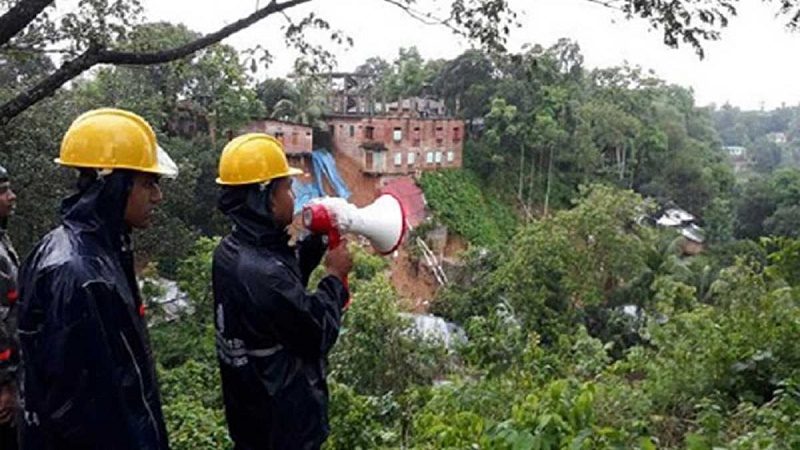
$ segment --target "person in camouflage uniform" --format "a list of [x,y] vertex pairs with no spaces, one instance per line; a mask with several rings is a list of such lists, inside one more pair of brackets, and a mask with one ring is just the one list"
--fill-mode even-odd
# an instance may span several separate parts
[[4,167],[0,166],[0,449],[13,449],[17,447],[16,440],[17,433],[15,423],[17,412],[16,375],[17,363],[19,359],[15,335],[16,329],[16,323],[14,303],[17,298],[17,273],[19,262],[18,256],[8,235],[6,226],[8,219],[14,212],[16,200],[16,196],[11,188],[8,172]]

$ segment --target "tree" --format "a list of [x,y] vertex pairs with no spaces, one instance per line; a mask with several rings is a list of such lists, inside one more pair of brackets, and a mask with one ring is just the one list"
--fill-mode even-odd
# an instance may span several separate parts
[[[213,32],[181,45],[146,51],[131,51],[117,46],[141,16],[140,0],[88,0],[80,2],[77,10],[69,12],[60,22],[51,18],[46,9],[54,3],[41,0],[1,0],[0,5],[5,11],[0,20],[4,27],[0,37],[0,49],[4,52],[29,52],[38,53],[56,51],[65,54],[65,63],[33,85],[21,87],[16,96],[5,101],[0,107],[0,123],[5,123],[39,101],[53,94],[58,88],[97,64],[124,65],[156,65],[180,59],[209,46],[267,17],[284,12],[313,0],[272,0],[251,14]],[[435,19],[433,15],[416,9],[414,0],[381,0],[397,7],[419,19],[446,26],[459,34],[493,49],[502,49],[516,16],[508,7],[507,0],[451,0],[450,15],[444,19]],[[327,22],[313,13],[296,23],[284,15],[289,22],[286,27],[285,36],[287,44],[316,61],[330,57],[330,53],[321,47],[310,44],[304,37],[304,32],[310,28],[329,30],[332,42],[343,42],[347,40],[340,31],[332,31]],[[57,49],[47,48],[51,45],[63,46]]]
[[446,103],[448,107],[457,116],[469,119],[480,117],[489,112],[486,108],[492,91],[490,87],[494,69],[494,65],[487,54],[478,50],[469,50],[456,58],[446,63],[436,77],[433,84],[433,89]]
[[277,101],[272,109],[271,117],[279,119],[308,125],[320,129],[327,129],[322,119],[327,108],[325,96],[325,86],[318,77],[310,76],[306,67],[301,65],[296,68],[294,76],[294,82],[291,86],[288,96]]
[[[267,17],[284,12],[314,0],[272,0],[248,16],[184,45],[147,52],[133,52],[116,49],[112,44],[125,34],[141,15],[140,0],[87,0],[79,3],[78,10],[70,12],[60,21],[51,18],[47,10],[55,2],[43,0],[0,0],[0,10],[6,10],[0,18],[0,49],[4,52],[53,52],[47,45],[68,45],[54,50],[67,55],[63,65],[34,85],[22,88],[15,97],[0,105],[0,121],[4,123],[55,91],[64,84],[97,64],[128,65],[152,65],[176,60],[215,43]],[[665,2],[657,0],[584,0],[620,11],[627,17],[647,20],[654,29],[662,28],[665,45],[676,47],[682,42],[691,45],[702,58],[703,54],[702,41],[719,39],[721,30],[736,13],[735,0],[711,0],[700,5],[692,0],[684,0]],[[509,8],[508,0],[450,0],[450,10],[446,18],[437,18],[435,13],[418,9],[416,0],[377,0],[398,7],[411,16],[427,23],[443,25],[455,32],[492,50],[503,50],[512,26],[517,23],[517,15]],[[297,23],[290,21],[285,30],[287,42],[303,54],[320,58],[331,56],[324,48],[312,45],[303,38],[304,31],[311,26],[330,31],[330,24],[312,14]],[[789,17],[788,27],[797,28],[800,23],[800,6],[796,0],[769,0],[778,5],[778,13]],[[336,42],[348,41],[340,31],[331,31],[330,38]],[[268,51],[263,59],[269,60]]]
[[[712,0],[701,2],[691,0],[671,1],[647,0],[585,0],[619,11],[628,18],[638,17],[647,21],[653,30],[663,29],[663,41],[667,46],[677,47],[682,43],[692,46],[700,58],[704,57],[703,41],[720,39],[722,29],[728,26],[730,19],[737,15],[736,0]],[[796,0],[766,0],[766,2],[777,4],[779,14],[788,16],[787,28],[796,29],[800,26],[800,3]]]
[[432,81],[437,72],[430,62],[426,63],[416,47],[400,48],[397,59],[392,63],[392,69],[386,78],[386,84],[387,94],[390,99],[400,99],[409,97],[422,95],[425,89],[432,84]]
[[267,115],[272,115],[275,105],[281,100],[289,98],[294,94],[293,88],[292,87],[288,80],[281,78],[269,78],[259,83],[256,87],[256,95],[265,107],[265,111]]

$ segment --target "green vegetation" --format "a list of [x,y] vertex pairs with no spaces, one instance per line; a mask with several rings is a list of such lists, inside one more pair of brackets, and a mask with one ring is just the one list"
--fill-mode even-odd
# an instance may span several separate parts
[[[578,45],[563,39],[551,47],[531,46],[518,55],[471,50],[450,61],[425,61],[415,49],[402,49],[394,62],[372,58],[358,69],[377,94],[389,96],[436,94],[468,125],[464,169],[424,174],[419,180],[435,219],[470,242],[461,269],[431,303],[431,311],[461,326],[469,339],[449,350],[414,333],[386,274],[387,262],[358,249],[351,284],[355,298],[329,364],[332,433],[326,448],[654,449],[779,449],[800,447],[800,270],[800,171],[796,167],[798,112],[792,108],[756,113],[695,107],[692,93],[633,67],[586,69]],[[233,48],[217,45],[170,64],[142,68],[105,66],[28,110],[10,126],[0,127],[3,159],[19,195],[19,213],[11,222],[11,234],[22,254],[56,221],[57,200],[67,192],[73,174],[51,164],[69,120],[92,106],[117,106],[136,109],[154,124],[161,141],[182,167],[179,180],[164,182],[165,198],[156,227],[138,236],[140,260],[150,262],[149,271],[178,281],[194,307],[173,321],[155,320],[150,330],[174,449],[229,449],[216,364],[210,293],[210,253],[229,225],[216,211],[214,181],[218,154],[228,130],[237,130],[256,114],[316,123],[324,112],[320,80],[303,76],[256,83]],[[673,202],[701,219],[710,243],[702,255],[685,256],[678,233],[648,226],[640,219]],[[180,45],[198,36],[184,27],[161,23],[138,26],[118,38],[120,46],[142,50]],[[28,86],[38,73],[54,69],[49,59],[33,56],[10,64],[0,61],[0,99]],[[735,176],[722,145],[746,145],[751,168]]]
[[[408,322],[398,316],[397,299],[384,274],[385,262],[358,249],[356,275],[351,279],[355,301],[345,318],[344,330],[330,359],[332,434],[326,448],[574,448],[789,448],[800,443],[800,434],[794,424],[800,409],[800,352],[795,341],[800,329],[798,243],[789,239],[769,240],[747,252],[754,256],[730,259],[729,253],[746,255],[745,246],[735,243],[736,251],[721,249],[690,261],[678,257],[659,234],[634,222],[637,214],[648,206],[635,193],[597,185],[585,189],[573,208],[523,227],[515,238],[488,255],[475,256],[470,268],[478,277],[446,291],[437,302],[440,312],[464,325],[469,340],[449,352],[408,332]],[[219,448],[226,442],[213,351],[213,332],[199,312],[178,321],[158,325],[153,330],[169,424],[176,448]],[[210,262],[211,241],[201,241],[178,271],[182,285],[197,287],[190,291],[198,306],[207,300],[207,279],[200,268]],[[625,312],[621,305],[637,304],[638,310]],[[758,260],[765,250],[770,258]]]
[[467,170],[432,172],[424,173],[419,181],[429,206],[435,213],[435,218],[457,233],[478,245],[493,246],[503,243],[513,234],[517,224],[517,218],[508,206],[494,198],[482,188],[480,179]]

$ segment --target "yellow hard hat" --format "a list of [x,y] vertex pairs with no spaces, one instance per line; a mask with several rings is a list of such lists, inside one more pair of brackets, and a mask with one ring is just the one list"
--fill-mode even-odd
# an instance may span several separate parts
[[129,111],[110,108],[104,108],[89,111],[81,115],[71,124],[62,141],[59,157],[54,162],[66,166],[80,168],[112,169],[128,169],[174,177],[178,175],[178,167],[165,151],[157,143],[155,133],[149,124],[141,117]]
[[250,133],[238,137],[229,142],[223,150],[219,164],[219,177],[215,180],[220,185],[242,185],[256,183],[264,183],[276,178],[301,175],[302,171],[295,168],[289,167],[282,143],[272,136],[261,133]]

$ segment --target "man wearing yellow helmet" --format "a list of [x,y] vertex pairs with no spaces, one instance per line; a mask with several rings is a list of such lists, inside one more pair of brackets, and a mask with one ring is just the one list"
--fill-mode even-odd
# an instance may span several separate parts
[[223,186],[218,206],[234,223],[232,232],[221,241],[214,254],[212,275],[217,335],[216,347],[220,366],[225,407],[230,434],[237,450],[274,449],[318,449],[328,435],[327,407],[328,395],[325,377],[325,358],[338,337],[342,310],[349,295],[342,281],[351,270],[352,260],[344,244],[327,253],[325,267],[328,275],[321,280],[312,294],[305,289],[310,275],[320,261],[325,248],[320,237],[313,237],[301,242],[297,249],[290,247],[286,228],[292,221],[294,206],[291,191],[291,177],[302,173],[288,166],[282,145],[275,139],[265,134],[247,134],[230,141],[221,155],[217,182]]
[[63,139],[57,164],[79,169],[78,192],[62,201],[61,223],[38,243],[21,267],[18,327],[22,354],[20,444],[23,450],[92,449],[167,449],[168,445],[153,362],[147,338],[143,304],[135,277],[130,234],[132,228],[147,228],[150,224],[154,208],[163,200],[158,183],[160,176],[177,176],[177,166],[157,144],[154,132],[145,120],[130,112],[114,109],[100,109],[84,113],[73,122]]

